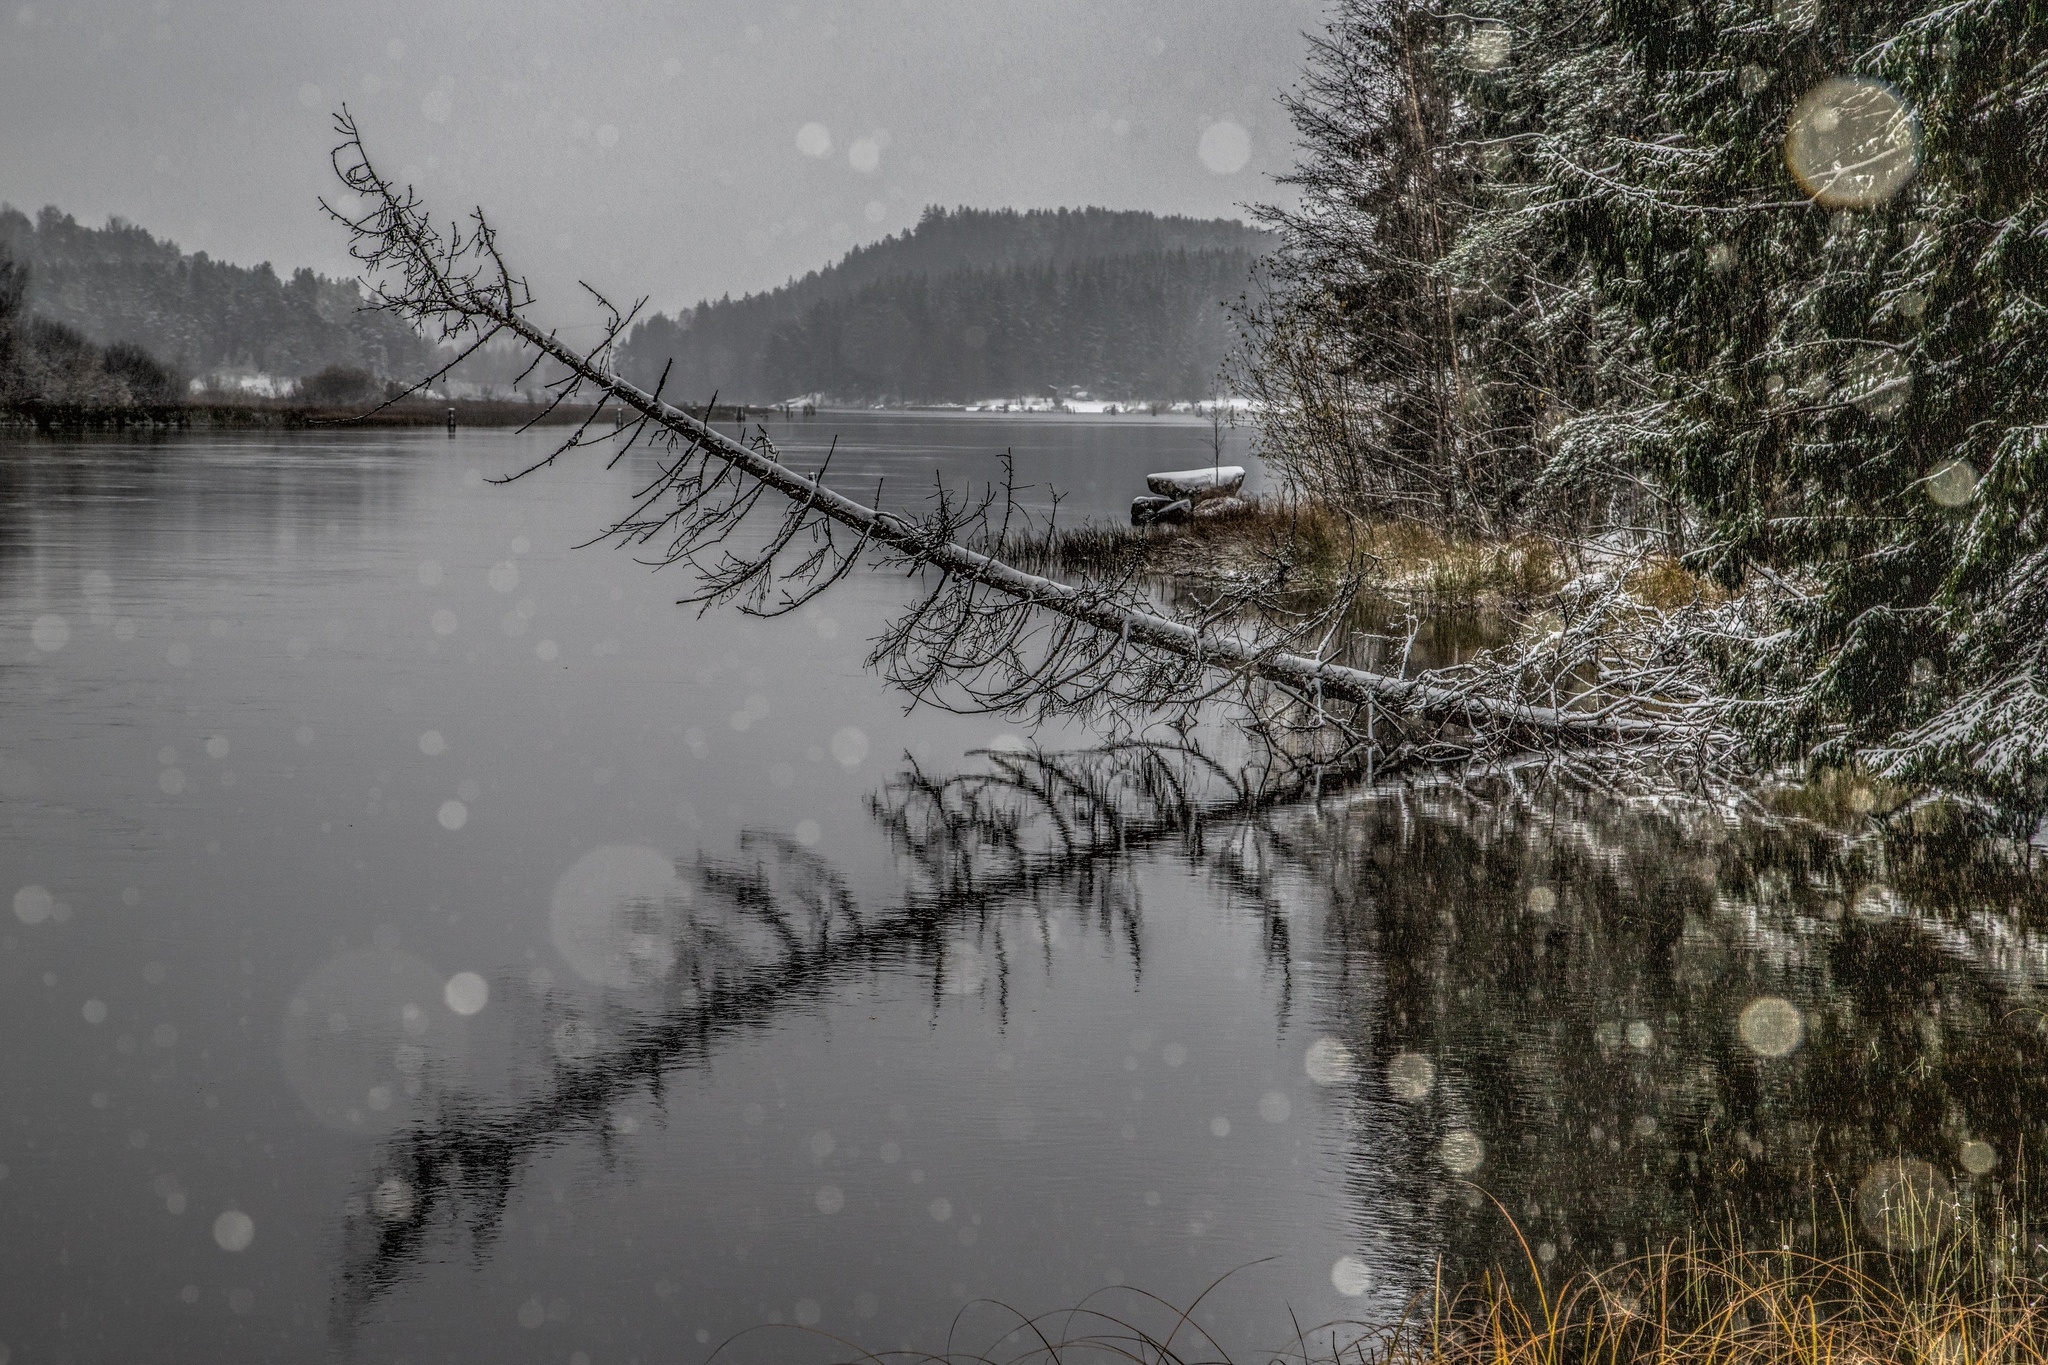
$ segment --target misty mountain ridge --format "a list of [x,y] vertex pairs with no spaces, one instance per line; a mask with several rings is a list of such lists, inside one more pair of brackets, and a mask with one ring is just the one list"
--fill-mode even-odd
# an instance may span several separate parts
[[174,243],[115,217],[99,228],[87,227],[51,206],[34,218],[0,204],[0,254],[28,268],[25,311],[78,333],[96,346],[136,346],[186,376],[257,373],[293,379],[335,366],[398,378],[425,371],[433,349],[404,323],[384,313],[363,311],[364,296],[354,280],[333,280],[302,267],[284,279],[267,263],[247,268],[184,252]]
[[[966,401],[1087,391],[1104,398],[1192,399],[1214,392],[1216,371],[1234,339],[1223,305],[1245,293],[1270,235],[1232,220],[1204,220],[1098,208],[1025,211],[933,208],[912,229],[850,251],[838,261],[771,291],[711,302],[637,324],[622,348],[622,371],[651,387],[672,361],[665,397],[696,402],[717,393],[734,402],[773,402],[801,393],[864,401]],[[0,255],[28,269],[21,313],[95,346],[147,353],[170,374],[251,382],[280,393],[323,371],[360,374],[364,380],[412,379],[431,369],[436,348],[389,314],[365,310],[361,286],[301,268],[283,277],[268,263],[247,267],[213,260],[116,217],[96,229],[51,206],[31,217],[0,204]],[[468,361],[442,385],[451,395],[508,395],[525,359],[493,351]]]
[[668,374],[665,396],[688,401],[719,394],[738,401],[772,402],[800,393],[863,401],[957,401],[1084,390],[1114,398],[1187,398],[1208,395],[1234,336],[1224,306],[1250,289],[1254,265],[1271,248],[1271,235],[1233,220],[1203,220],[1097,208],[1022,211],[930,208],[913,229],[851,251],[837,263],[764,293],[704,302],[673,317],[659,313],[635,326],[623,345],[621,372],[649,387]]

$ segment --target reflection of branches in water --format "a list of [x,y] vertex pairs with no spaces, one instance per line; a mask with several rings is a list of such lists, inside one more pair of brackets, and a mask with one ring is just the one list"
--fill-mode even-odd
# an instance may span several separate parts
[[[1090,909],[1104,931],[1121,922],[1135,973],[1143,970],[1139,912],[1128,886],[1129,851],[1176,840],[1190,857],[1209,863],[1231,891],[1262,906],[1272,958],[1286,972],[1286,920],[1271,906],[1255,838],[1212,847],[1214,825],[1244,817],[1270,803],[1270,796],[1249,796],[1222,767],[1194,750],[1127,742],[1089,752],[1084,763],[1015,751],[986,754],[990,770],[934,781],[913,765],[873,807],[873,812],[939,904],[955,902],[992,875],[1017,888],[1010,899],[1031,901],[1041,920],[1049,912],[1041,890],[1055,884],[1062,903]],[[1283,1012],[1291,982],[1283,980]],[[1220,787],[1228,796],[1204,798]]]
[[[1256,908],[1286,1001],[1288,937],[1248,820],[1262,804],[1194,754],[1125,744],[1077,756],[1012,751],[986,755],[988,771],[939,779],[911,767],[871,804],[909,883],[897,904],[866,911],[831,864],[787,839],[755,832],[742,836],[739,860],[700,858],[688,872],[697,889],[669,922],[675,963],[653,1008],[608,997],[594,1008],[557,996],[541,1004],[542,1051],[554,1059],[540,1088],[508,1103],[470,1094],[450,1094],[434,1117],[391,1138],[364,1193],[347,1211],[334,1326],[346,1338],[370,1306],[426,1258],[433,1241],[467,1236],[476,1255],[489,1251],[523,1167],[535,1156],[578,1135],[594,1139],[609,1160],[616,1140],[609,1111],[639,1093],[660,1102],[668,1073],[703,1064],[722,1046],[824,1000],[831,990],[863,974],[894,967],[928,972],[935,1010],[956,967],[946,948],[965,932],[991,940],[996,1009],[1007,1011],[1009,924],[1020,909],[1035,918],[1050,969],[1050,917],[1057,908],[1077,909],[1128,950],[1134,975],[1142,965],[1142,914],[1130,875],[1132,854],[1168,849],[1210,868],[1228,890]],[[1235,841],[1216,836],[1233,819],[1241,826]]]
[[[1519,784],[1499,775],[1370,793],[1325,816],[1316,829],[1333,905],[1323,924],[1333,973],[1329,1027],[1357,1050],[1361,1101],[1392,1104],[1394,1136],[1371,1159],[1396,1168],[1453,1281],[1520,1264],[1515,1234],[1439,1154],[1452,1133],[1485,1161],[1469,1178],[1506,1203],[1532,1246],[1596,1266],[1669,1237],[1729,1229],[1839,1252],[1856,1221],[1834,1205],[1883,1162],[1908,1155],[1988,1201],[2045,1159],[2039,1117],[2048,1101],[2048,1036],[2028,1011],[2048,985],[2045,886],[1997,842],[1947,837],[1936,847],[1897,832],[1855,835],[1675,797],[1623,799],[1579,785]],[[1789,1002],[1803,1020],[1803,1038],[1778,1052],[1749,1041],[1740,1017],[1761,996]],[[1360,1228],[1388,1214],[1383,1180]]]

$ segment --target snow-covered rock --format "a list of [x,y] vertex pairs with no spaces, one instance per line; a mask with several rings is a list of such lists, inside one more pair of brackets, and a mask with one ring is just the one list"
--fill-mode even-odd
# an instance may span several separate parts
[[1155,494],[1177,499],[1185,498],[1194,501],[1235,495],[1241,488],[1247,472],[1243,466],[1229,465],[1156,473],[1147,476],[1147,487]]

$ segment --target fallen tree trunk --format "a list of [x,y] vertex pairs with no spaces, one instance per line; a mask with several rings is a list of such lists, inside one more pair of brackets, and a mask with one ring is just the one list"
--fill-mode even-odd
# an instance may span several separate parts
[[1682,723],[1510,703],[1422,680],[1371,672],[1297,654],[1265,650],[1155,614],[1103,604],[1087,591],[1021,570],[958,543],[927,544],[917,523],[856,501],[768,457],[616,375],[608,374],[513,311],[490,316],[492,321],[659,426],[704,447],[754,480],[877,543],[916,557],[932,567],[994,588],[1017,600],[1210,667],[1242,672],[1295,687],[1327,701],[1377,706],[1398,715],[1481,724],[1598,743],[1669,739],[1682,730]]
[[[336,120],[344,140],[334,155],[338,173],[373,206],[359,218],[328,210],[356,234],[354,253],[368,267],[403,279],[396,293],[380,283],[372,288],[381,305],[421,322],[439,323],[444,337],[485,339],[507,331],[564,369],[573,385],[589,384],[666,433],[790,504],[784,532],[770,552],[709,574],[719,586],[705,598],[732,596],[742,585],[773,581],[772,558],[809,519],[821,518],[857,533],[860,551],[875,546],[962,583],[988,589],[1020,606],[1050,614],[1095,633],[1094,642],[1059,634],[1055,661],[1027,668],[1003,657],[1034,688],[1058,687],[1070,660],[1088,653],[1092,670],[1136,645],[1186,662],[1195,676],[1211,669],[1284,687],[1316,711],[1335,703],[1364,708],[1368,735],[1374,714],[1435,726],[1450,724],[1525,743],[1607,744],[1680,741],[1698,732],[1699,719],[1522,704],[1434,679],[1371,672],[1161,616],[1093,587],[1066,584],[1016,567],[941,534],[957,524],[944,516],[923,523],[863,504],[781,463],[765,440],[751,446],[612,372],[609,353],[627,321],[613,308],[605,342],[588,353],[573,349],[522,315],[532,296],[505,266],[480,210],[469,233],[436,230],[409,190],[402,194],[377,174],[346,111]],[[998,694],[1014,706],[1038,699],[1011,683]],[[932,652],[941,670],[965,653],[942,647]],[[987,610],[970,595],[962,612]],[[949,617],[933,629],[966,629]],[[978,639],[971,645],[993,658],[997,652]]]

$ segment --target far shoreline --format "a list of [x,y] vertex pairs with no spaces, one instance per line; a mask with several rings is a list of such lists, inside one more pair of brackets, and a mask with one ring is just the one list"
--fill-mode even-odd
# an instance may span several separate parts
[[[96,406],[28,401],[0,407],[0,431],[46,435],[102,433],[158,434],[183,431],[344,430],[349,429],[422,430],[455,428],[508,429],[535,426],[553,427],[619,421],[618,404],[544,404],[513,400],[412,398],[366,411],[346,406],[302,403],[289,399],[224,398],[173,403]],[[707,419],[713,422],[763,421],[811,422],[835,416],[876,413],[955,414],[988,417],[1208,418],[1201,405],[1189,403],[1164,404],[1006,405],[924,402],[893,404],[718,404]],[[701,406],[684,404],[692,413],[703,417]]]

